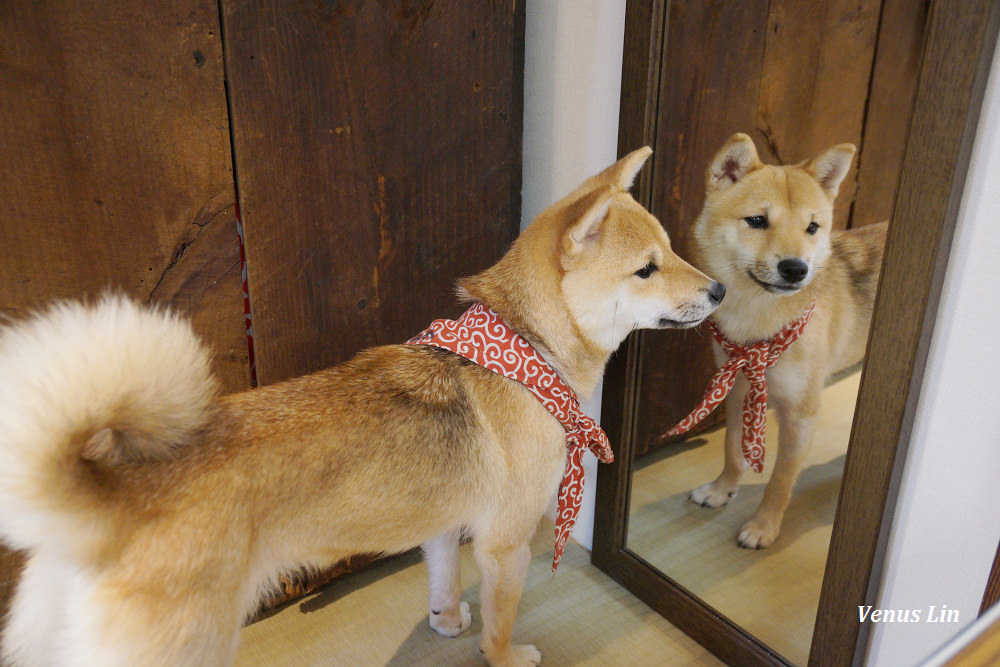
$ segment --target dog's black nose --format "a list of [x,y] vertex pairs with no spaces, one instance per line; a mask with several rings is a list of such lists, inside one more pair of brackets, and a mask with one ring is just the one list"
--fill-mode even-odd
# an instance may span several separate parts
[[777,265],[778,272],[784,280],[790,283],[797,283],[803,280],[808,273],[809,269],[808,265],[802,260],[797,258],[781,260]]
[[723,283],[715,281],[708,292],[708,298],[715,306],[721,303],[726,293],[726,288]]

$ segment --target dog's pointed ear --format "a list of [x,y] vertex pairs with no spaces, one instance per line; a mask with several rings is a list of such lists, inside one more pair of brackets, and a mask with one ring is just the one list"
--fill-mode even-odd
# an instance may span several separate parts
[[652,153],[652,149],[648,145],[630,153],[589,179],[581,190],[585,191],[592,190],[605,185],[611,185],[624,191],[629,190],[633,184],[636,177]]
[[847,174],[857,148],[850,142],[833,146],[806,163],[805,170],[813,176],[831,199],[836,198],[840,185]]
[[636,177],[648,159],[652,154],[652,148],[647,145],[628,154],[606,170],[609,174],[611,182],[618,187],[626,191],[630,189],[634,183]]
[[607,185],[588,194],[576,203],[571,211],[580,213],[574,215],[563,236],[561,261],[563,268],[567,270],[573,266],[581,255],[588,249],[599,243],[602,236],[603,226],[606,219],[614,196],[619,191],[615,186]]
[[721,191],[730,187],[742,179],[749,173],[763,166],[752,139],[747,135],[742,133],[738,133],[731,136],[714,157],[707,171],[707,191]]

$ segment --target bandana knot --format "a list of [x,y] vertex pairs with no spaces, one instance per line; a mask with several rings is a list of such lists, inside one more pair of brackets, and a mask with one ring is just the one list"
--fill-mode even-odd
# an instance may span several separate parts
[[512,329],[493,310],[481,303],[475,303],[456,320],[436,319],[426,330],[409,340],[406,344],[425,344],[450,351],[492,371],[523,384],[561,424],[565,430],[568,452],[566,468],[559,489],[555,533],[556,539],[552,570],[556,572],[566,542],[575,523],[582,502],[584,478],[582,459],[584,449],[590,449],[602,463],[613,462],[613,456],[607,436],[592,418],[583,413],[575,393],[527,340]]
[[709,320],[708,325],[713,337],[723,348],[729,358],[714,374],[702,400],[689,415],[663,435],[670,436],[683,434],[702,421],[725,399],[734,385],[738,372],[742,371],[749,383],[749,389],[743,405],[741,449],[744,459],[751,469],[758,473],[763,471],[764,451],[764,439],[767,405],[767,393],[766,370],[775,364],[781,354],[798,339],[813,314],[815,307],[814,301],[804,312],[799,319],[787,325],[770,339],[747,345],[738,345],[725,338],[713,321]]

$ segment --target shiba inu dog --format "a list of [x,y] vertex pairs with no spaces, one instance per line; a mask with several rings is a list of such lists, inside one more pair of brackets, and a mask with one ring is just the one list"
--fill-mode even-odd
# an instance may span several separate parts
[[[242,623],[276,575],[290,567],[325,565],[355,553],[400,552],[421,544],[429,566],[431,627],[451,637],[470,627],[469,604],[460,601],[459,537],[470,535],[483,582],[481,651],[490,665],[537,665],[541,655],[532,645],[511,645],[510,637],[530,555],[528,541],[562,477],[567,460],[566,431],[524,386],[447,351],[421,345],[373,347],[334,369],[221,398],[208,369],[209,354],[185,322],[162,310],[142,308],[121,297],[106,297],[94,306],[65,303],[0,332],[0,536],[9,545],[30,553],[2,641],[2,659],[16,665],[225,665],[233,662]],[[645,148],[630,154],[539,215],[495,266],[459,283],[462,298],[485,303],[526,339],[579,396],[591,395],[611,354],[632,329],[694,327],[717,308],[725,288],[676,257],[659,223],[626,192],[652,150]]]
[[[742,527],[737,542],[748,549],[769,547],[779,534],[782,518],[814,433],[824,382],[831,374],[860,361],[864,354],[885,241],[886,222],[849,231],[832,231],[834,201],[856,151],[852,144],[839,144],[800,164],[785,166],[763,165],[749,136],[737,133],[719,150],[708,168],[706,202],[693,230],[695,266],[726,283],[728,296],[712,319],[725,338],[738,346],[771,339],[785,326],[799,319],[812,302],[816,303],[811,319],[798,338],[766,373],[768,403],[775,408],[779,425],[779,441],[774,470],[756,514]],[[741,450],[743,402],[750,384],[741,373],[726,400],[726,437],[724,470],[716,480],[692,491],[691,498],[705,507],[720,507],[736,495],[746,465]],[[726,352],[715,342],[715,356],[720,365],[726,360]]]

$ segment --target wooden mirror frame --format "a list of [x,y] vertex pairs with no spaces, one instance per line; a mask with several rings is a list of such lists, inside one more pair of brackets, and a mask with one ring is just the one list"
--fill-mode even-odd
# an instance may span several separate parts
[[[833,529],[808,665],[863,665],[872,626],[858,623],[855,610],[862,605],[876,605],[900,479],[913,425],[941,291],[1000,22],[1000,5],[992,0],[931,0],[917,91],[909,123],[899,183],[894,203],[881,278]],[[601,467],[597,481],[597,500],[592,560],[594,564],[728,664],[788,665],[780,655],[626,548],[643,333],[637,331],[610,362],[605,379],[601,420],[615,451],[615,463]],[[618,154],[654,143],[659,95],[659,58],[670,3],[665,0],[627,4]],[[646,167],[635,189],[636,200],[649,207],[653,167]]]

